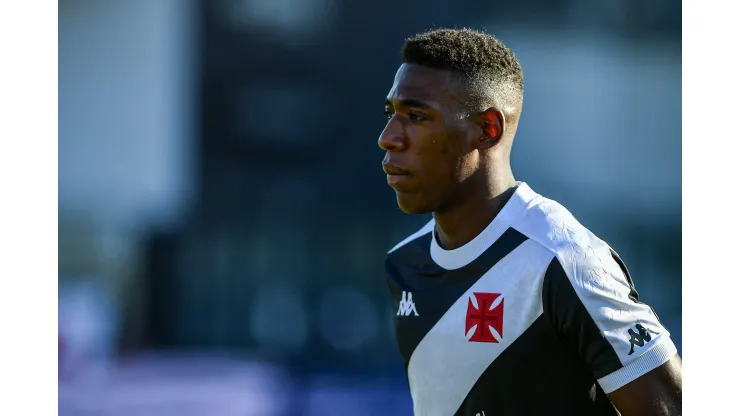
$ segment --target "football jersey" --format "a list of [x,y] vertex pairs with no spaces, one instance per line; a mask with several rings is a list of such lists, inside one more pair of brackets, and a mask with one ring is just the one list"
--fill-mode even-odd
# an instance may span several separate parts
[[628,269],[614,250],[578,222],[563,206],[536,193],[525,183],[520,182],[514,194],[491,223],[474,239],[460,248],[448,251],[440,247],[434,232],[434,219],[388,252],[385,265],[386,277],[395,314],[395,330],[398,347],[405,364],[415,416],[486,415],[619,415],[606,395],[666,362],[677,353],[669,333],[649,306],[639,300]]

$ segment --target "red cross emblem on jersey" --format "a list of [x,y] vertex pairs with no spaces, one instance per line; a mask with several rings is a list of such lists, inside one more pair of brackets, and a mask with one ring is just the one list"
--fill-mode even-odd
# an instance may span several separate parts
[[[498,343],[503,336],[504,300],[500,293],[489,293],[475,292],[473,294],[477,302],[478,308],[474,305],[472,296],[468,300],[468,304],[465,322],[465,331],[466,337],[471,328],[477,326],[472,336],[468,340],[471,342],[485,342]],[[494,337],[492,330],[496,332],[499,337]],[[500,301],[494,306],[494,304],[500,297]]]

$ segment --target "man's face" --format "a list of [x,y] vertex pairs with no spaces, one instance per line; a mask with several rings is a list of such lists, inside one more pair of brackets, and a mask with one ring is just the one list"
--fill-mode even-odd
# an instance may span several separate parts
[[388,123],[379,138],[379,145],[386,153],[383,163],[389,185],[396,191],[398,204],[402,211],[411,214],[420,214],[438,211],[454,201],[458,195],[461,183],[475,172],[472,142],[475,132],[465,113],[463,103],[457,91],[451,73],[411,64],[403,64],[399,69],[385,103],[385,107]]

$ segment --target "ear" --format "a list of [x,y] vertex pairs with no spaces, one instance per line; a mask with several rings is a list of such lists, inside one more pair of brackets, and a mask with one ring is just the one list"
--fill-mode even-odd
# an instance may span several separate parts
[[481,128],[481,135],[478,142],[479,149],[486,149],[491,148],[498,144],[504,133],[505,127],[505,118],[503,113],[499,110],[492,107],[480,113],[479,124]]

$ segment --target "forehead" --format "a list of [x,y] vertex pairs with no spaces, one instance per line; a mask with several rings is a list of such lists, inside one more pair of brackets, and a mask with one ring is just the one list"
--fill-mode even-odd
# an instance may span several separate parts
[[414,99],[420,100],[426,102],[435,107],[439,107],[444,105],[457,104],[462,102],[460,95],[455,87],[454,76],[450,71],[439,70],[418,65],[404,63],[397,71],[393,84],[387,98],[391,101],[399,100]]

